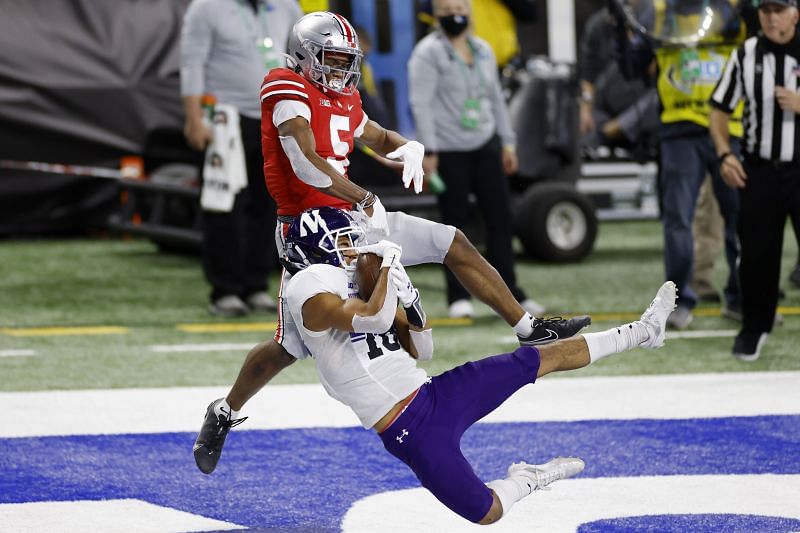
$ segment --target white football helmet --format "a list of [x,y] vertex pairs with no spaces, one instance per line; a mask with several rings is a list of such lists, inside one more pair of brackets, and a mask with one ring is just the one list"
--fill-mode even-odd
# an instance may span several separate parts
[[[360,76],[360,64],[363,56],[355,30],[348,20],[342,16],[331,12],[313,12],[302,17],[293,27],[289,37],[287,49],[291,67],[300,72],[302,76],[321,87],[325,91],[329,90],[340,94],[352,94],[356,89]],[[326,54],[345,55],[350,59],[344,67],[335,67],[326,64]]]

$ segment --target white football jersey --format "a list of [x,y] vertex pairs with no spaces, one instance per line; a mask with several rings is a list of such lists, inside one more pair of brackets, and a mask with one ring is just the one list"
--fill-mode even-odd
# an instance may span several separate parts
[[394,328],[382,334],[351,333],[333,328],[320,332],[309,331],[303,326],[302,307],[307,300],[320,293],[330,292],[344,299],[355,297],[356,291],[345,270],[339,267],[317,264],[304,269],[292,277],[285,289],[287,306],[298,328],[304,343],[313,357],[320,381],[330,396],[350,407],[355,413],[365,428],[371,428],[397,403],[422,385],[427,379],[426,371],[416,367],[416,362],[401,345]]

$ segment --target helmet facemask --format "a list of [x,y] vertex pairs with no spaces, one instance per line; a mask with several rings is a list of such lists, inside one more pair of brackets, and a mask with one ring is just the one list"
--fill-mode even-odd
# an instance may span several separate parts
[[[310,79],[323,87],[336,93],[348,95],[354,93],[361,76],[360,68],[363,55],[359,49],[343,48],[325,45],[317,53],[313,54],[314,60],[311,67]],[[342,58],[348,58],[341,67],[327,64]]]
[[[357,225],[328,232],[320,241],[319,248],[329,254],[335,254],[340,266],[349,271],[355,271],[357,255],[357,248],[365,243],[365,232]],[[348,264],[346,256],[348,251],[354,252],[354,259]]]

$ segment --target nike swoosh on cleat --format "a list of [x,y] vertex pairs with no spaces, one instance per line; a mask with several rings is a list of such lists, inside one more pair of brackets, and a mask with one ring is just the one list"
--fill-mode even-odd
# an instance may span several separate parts
[[204,446],[201,444],[195,444],[193,447],[193,452],[195,452],[202,448]]
[[556,340],[560,337],[558,335],[555,331],[548,329],[547,328],[548,335],[546,336],[535,339],[531,339],[530,343],[531,342],[537,342],[547,340],[552,340],[550,339]]

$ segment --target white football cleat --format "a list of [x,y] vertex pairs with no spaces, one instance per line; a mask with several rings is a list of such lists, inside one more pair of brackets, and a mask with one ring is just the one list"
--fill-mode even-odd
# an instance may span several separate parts
[[664,345],[667,320],[671,313],[676,309],[677,289],[675,283],[671,281],[666,281],[659,289],[655,297],[649,306],[642,315],[639,322],[644,325],[649,337],[638,345],[644,348],[655,349]]
[[531,491],[540,490],[554,482],[563,479],[575,476],[584,470],[585,464],[582,459],[575,457],[557,457],[546,463],[541,465],[530,465],[524,462],[512,464],[508,469],[508,477],[524,477]]

